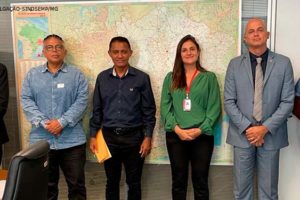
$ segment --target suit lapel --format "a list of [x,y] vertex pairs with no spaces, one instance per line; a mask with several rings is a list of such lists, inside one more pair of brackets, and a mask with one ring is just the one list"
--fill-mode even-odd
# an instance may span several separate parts
[[251,64],[249,52],[247,52],[243,54],[243,66],[245,66],[245,69],[247,74],[252,87],[252,88],[254,87],[253,82],[253,78]]
[[275,54],[273,52],[269,51],[268,59],[267,63],[266,70],[264,78],[264,85],[265,85],[267,81],[270,76],[272,70],[273,70],[275,62],[275,58],[274,60]]

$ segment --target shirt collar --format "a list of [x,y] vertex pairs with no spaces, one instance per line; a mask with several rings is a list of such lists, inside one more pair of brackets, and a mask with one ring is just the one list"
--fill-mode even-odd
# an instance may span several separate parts
[[[128,75],[135,75],[135,73],[132,67],[130,66],[129,66],[126,72],[125,73],[125,74],[122,78]],[[113,67],[110,74],[115,77],[117,77],[117,74],[114,67]]]
[[[58,71],[58,72],[61,71],[66,73],[68,71],[67,68],[67,63],[64,62],[61,66],[59,70]],[[42,69],[42,73],[43,73],[47,71],[49,71],[47,66],[48,62],[47,62],[43,65]]]
[[262,55],[258,56],[255,55],[250,52],[249,51],[250,55],[251,62],[255,61],[256,63],[256,58],[261,57],[262,59],[262,61],[267,61],[269,50],[268,48]]

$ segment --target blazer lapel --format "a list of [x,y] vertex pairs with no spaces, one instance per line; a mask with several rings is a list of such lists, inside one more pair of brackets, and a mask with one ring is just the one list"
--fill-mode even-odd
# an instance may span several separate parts
[[252,73],[251,64],[249,52],[247,52],[243,54],[243,66],[244,66],[250,82],[253,89],[254,86],[253,83],[253,77]]
[[273,52],[269,51],[268,59],[267,63],[266,70],[264,78],[264,85],[265,85],[267,81],[270,76],[271,72],[272,71],[274,67],[273,67],[275,63],[275,58],[274,60],[275,54]]

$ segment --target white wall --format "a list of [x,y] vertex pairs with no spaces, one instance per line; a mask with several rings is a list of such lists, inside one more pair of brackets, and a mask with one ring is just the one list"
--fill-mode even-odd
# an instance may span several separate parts
[[[275,52],[280,53],[287,56],[291,59],[294,70],[295,80],[297,80],[300,76],[300,0],[277,0],[276,24],[275,47]],[[286,148],[282,149],[280,157],[280,167],[279,190],[279,200],[300,200],[300,129],[300,121],[293,116],[293,117],[289,119],[289,139],[290,145]]]

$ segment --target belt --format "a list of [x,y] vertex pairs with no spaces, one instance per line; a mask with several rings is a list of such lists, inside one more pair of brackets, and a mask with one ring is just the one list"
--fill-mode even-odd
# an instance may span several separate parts
[[104,130],[107,130],[114,133],[118,135],[123,135],[127,133],[131,133],[133,132],[140,131],[142,127],[129,127],[125,128],[119,127],[103,127]]

